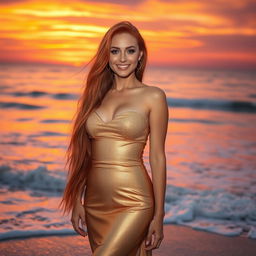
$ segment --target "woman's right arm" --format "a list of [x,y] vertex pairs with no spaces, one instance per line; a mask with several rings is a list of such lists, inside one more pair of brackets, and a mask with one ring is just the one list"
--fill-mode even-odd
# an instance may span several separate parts
[[85,187],[82,186],[79,190],[78,196],[76,202],[77,203],[81,203],[82,205],[82,201],[84,190]]
[[72,211],[72,215],[71,220],[74,230],[80,235],[85,237],[87,234],[88,233],[79,227],[79,222],[81,218],[81,223],[84,229],[86,225],[85,216],[85,210],[83,205],[82,200],[84,189],[84,187],[81,187],[79,191],[78,196],[75,203]]

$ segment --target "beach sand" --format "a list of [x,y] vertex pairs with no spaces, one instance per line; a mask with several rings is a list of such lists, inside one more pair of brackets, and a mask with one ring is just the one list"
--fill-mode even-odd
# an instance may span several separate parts
[[[256,240],[250,239],[243,237],[228,237],[203,231],[198,231],[188,227],[173,225],[164,225],[164,239],[161,244],[160,248],[153,250],[153,255],[156,256],[231,256],[252,256],[256,255]],[[44,256],[48,255],[75,256],[90,256],[91,252],[88,240],[88,237],[84,238],[77,235],[71,236],[53,236],[33,238],[9,240],[0,242],[0,254],[3,256],[12,256],[16,255],[21,256]]]

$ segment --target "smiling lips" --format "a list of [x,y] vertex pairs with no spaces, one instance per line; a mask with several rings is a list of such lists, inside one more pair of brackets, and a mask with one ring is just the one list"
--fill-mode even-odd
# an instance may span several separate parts
[[119,64],[121,65],[117,65],[118,69],[123,70],[125,70],[131,65],[127,64]]

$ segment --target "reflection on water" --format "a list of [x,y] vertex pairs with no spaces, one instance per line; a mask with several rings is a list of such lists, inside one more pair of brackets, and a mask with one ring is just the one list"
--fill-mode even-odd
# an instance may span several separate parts
[[[243,235],[255,237],[256,215],[256,176],[255,167],[256,141],[255,136],[256,106],[255,102],[256,94],[256,76],[250,72],[186,70],[178,70],[163,68],[149,68],[146,73],[144,83],[162,88],[166,92],[170,116],[166,146],[168,184],[166,198],[166,212],[165,223],[176,223],[226,235]],[[73,233],[68,217],[64,219],[56,208],[64,186],[67,170],[64,169],[64,156],[71,129],[71,120],[75,112],[78,98],[81,93],[85,72],[77,73],[78,69],[70,67],[52,66],[16,66],[2,65],[0,72],[0,112],[1,116],[0,147],[1,220],[0,239],[23,236]],[[145,164],[150,174],[147,143],[144,153]]]

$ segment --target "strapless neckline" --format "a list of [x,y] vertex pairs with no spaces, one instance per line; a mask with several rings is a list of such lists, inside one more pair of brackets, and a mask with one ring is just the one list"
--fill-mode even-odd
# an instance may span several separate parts
[[123,111],[114,115],[114,116],[111,120],[107,121],[107,122],[103,120],[99,114],[95,111],[93,111],[93,112],[103,124],[108,124],[114,122],[117,118],[129,113],[137,114],[138,115],[142,116],[145,121],[149,120],[148,119],[148,117],[140,112],[133,110],[125,110],[127,111]]

